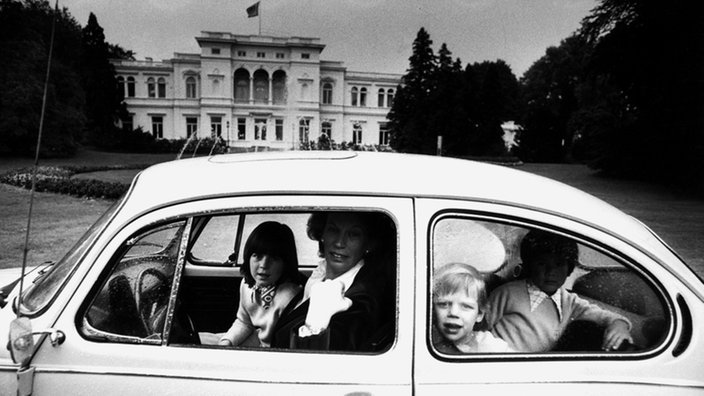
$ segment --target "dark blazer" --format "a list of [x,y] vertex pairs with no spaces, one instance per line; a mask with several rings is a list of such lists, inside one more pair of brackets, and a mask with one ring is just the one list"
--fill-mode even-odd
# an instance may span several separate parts
[[[389,311],[382,306],[389,303],[384,301],[386,282],[384,274],[367,263],[359,271],[349,289],[345,292],[345,296],[352,301],[351,307],[346,311],[336,314],[332,317],[327,331],[318,336],[306,337],[304,345],[296,336],[299,328],[304,324],[309,305],[308,300],[296,307],[302,295],[292,301],[282,314],[275,328],[271,346],[277,348],[285,348],[354,351],[371,351],[376,349],[375,339],[384,335],[378,333],[387,330],[382,325],[390,320],[393,324],[393,318],[384,318],[383,313]],[[388,330],[393,334],[392,325]]]

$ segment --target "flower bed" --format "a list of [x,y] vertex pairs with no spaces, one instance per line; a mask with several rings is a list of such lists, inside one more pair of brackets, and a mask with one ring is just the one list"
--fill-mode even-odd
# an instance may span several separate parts
[[[124,183],[109,182],[93,179],[72,178],[75,174],[90,172],[126,169],[142,169],[147,166],[132,165],[126,166],[115,165],[117,166],[97,166],[93,167],[87,166],[41,166],[36,169],[35,191],[59,193],[80,197],[112,199],[117,199],[130,187]],[[32,168],[23,168],[8,172],[0,176],[0,182],[27,189],[31,189],[32,179]]]

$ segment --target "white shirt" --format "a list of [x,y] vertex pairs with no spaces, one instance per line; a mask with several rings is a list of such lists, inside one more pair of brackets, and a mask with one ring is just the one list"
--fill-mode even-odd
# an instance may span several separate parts
[[[326,279],[327,269],[325,260],[321,260],[321,261],[312,273],[305,285],[304,294],[301,302],[308,300],[310,295],[310,289],[312,285]],[[343,293],[345,293],[353,283],[356,276],[364,264],[364,260],[362,259],[357,264],[341,275],[340,275],[334,280],[341,282],[343,286]]]

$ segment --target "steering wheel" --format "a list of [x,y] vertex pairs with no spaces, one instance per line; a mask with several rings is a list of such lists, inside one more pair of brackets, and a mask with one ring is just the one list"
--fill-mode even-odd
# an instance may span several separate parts
[[[153,318],[162,313],[161,311],[165,311],[168,299],[169,281],[168,277],[156,268],[146,268],[140,272],[136,280],[136,284],[134,289],[136,306],[141,320],[149,336],[155,333],[155,324],[161,322]],[[145,280],[149,275],[157,279],[157,283],[147,290],[143,290]]]

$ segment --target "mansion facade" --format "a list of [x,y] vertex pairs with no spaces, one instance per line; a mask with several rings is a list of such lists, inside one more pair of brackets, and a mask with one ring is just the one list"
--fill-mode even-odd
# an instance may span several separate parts
[[239,148],[266,147],[270,149],[297,149],[302,143],[315,142],[323,133],[338,143],[344,142],[363,145],[389,145],[387,116],[402,76],[398,74],[348,71],[342,62],[321,60],[320,55],[325,47],[318,38],[261,36],[202,31],[196,39],[201,49],[200,54],[175,53],[173,58],[159,62],[149,59],[137,61],[112,60],[123,92],[130,117],[122,121],[123,127],[149,130],[156,138],[175,139],[218,136],[227,141],[229,147]]

